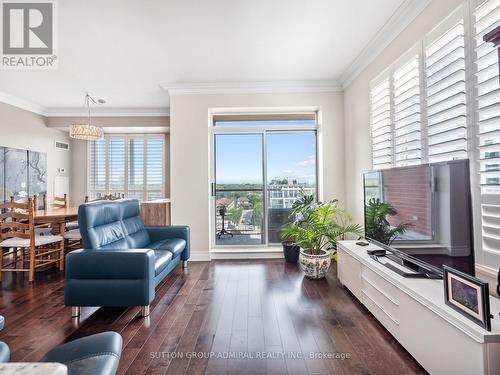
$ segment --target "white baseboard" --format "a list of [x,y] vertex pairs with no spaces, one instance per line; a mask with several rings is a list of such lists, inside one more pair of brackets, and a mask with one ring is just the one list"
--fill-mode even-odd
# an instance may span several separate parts
[[283,258],[283,252],[281,248],[270,247],[261,247],[257,248],[243,248],[221,249],[217,248],[210,251],[210,258],[213,259],[278,259]]
[[189,261],[207,261],[221,259],[229,260],[232,259],[279,259],[284,258],[282,249],[279,247],[263,247],[249,248],[219,248],[213,249],[209,252],[205,251],[191,251]]
[[210,261],[210,254],[206,251],[191,251],[189,261]]

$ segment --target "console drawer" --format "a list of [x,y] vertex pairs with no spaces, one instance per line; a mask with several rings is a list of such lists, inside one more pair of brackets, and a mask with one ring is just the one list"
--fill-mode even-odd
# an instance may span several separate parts
[[337,254],[337,274],[340,281],[344,286],[348,288],[351,292],[358,300],[362,301],[361,284],[361,270],[362,266],[360,262],[344,251],[339,247]]
[[392,334],[396,336],[399,330],[400,320],[400,308],[401,292],[393,285],[377,274],[366,267],[363,267],[361,276],[362,292],[362,301],[370,311]]

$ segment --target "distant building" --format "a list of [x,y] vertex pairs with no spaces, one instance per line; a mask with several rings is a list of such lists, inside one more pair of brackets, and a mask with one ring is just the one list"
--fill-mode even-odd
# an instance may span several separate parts
[[294,202],[300,197],[301,191],[307,194],[315,193],[316,189],[308,183],[301,183],[294,179],[281,178],[277,178],[272,180],[268,186],[269,204],[269,208],[291,208]]

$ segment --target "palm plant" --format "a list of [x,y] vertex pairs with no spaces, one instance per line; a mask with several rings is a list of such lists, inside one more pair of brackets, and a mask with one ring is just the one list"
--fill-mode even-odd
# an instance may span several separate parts
[[352,219],[345,211],[339,207],[336,200],[325,203],[314,203],[314,196],[305,194],[302,194],[299,200],[294,205],[294,209],[293,213],[295,220],[284,229],[281,234],[282,238],[290,238],[299,246],[304,249],[309,250],[312,255],[319,255],[323,249],[334,253],[336,250],[337,241],[351,237],[359,238],[362,234],[362,227],[356,224],[352,224]]
[[370,238],[387,245],[390,245],[398,236],[403,234],[413,224],[409,223],[401,223],[395,227],[391,226],[388,220],[388,216],[396,216],[398,214],[394,207],[389,203],[379,201],[381,199],[371,198],[366,206],[366,213],[365,217],[366,223],[366,235]]

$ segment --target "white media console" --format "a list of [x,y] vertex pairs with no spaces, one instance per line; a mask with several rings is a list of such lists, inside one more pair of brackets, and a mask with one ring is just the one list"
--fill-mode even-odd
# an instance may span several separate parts
[[483,374],[500,374],[500,299],[490,297],[491,314],[495,315],[491,322],[492,332],[487,331],[446,305],[444,301],[444,288],[442,280],[420,279],[405,278],[374,260],[367,253],[367,249],[379,249],[376,245],[362,246],[356,245],[356,241],[342,241],[338,243],[337,270],[339,280],[375,317],[430,374],[462,374],[466,375]]

